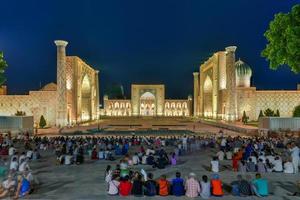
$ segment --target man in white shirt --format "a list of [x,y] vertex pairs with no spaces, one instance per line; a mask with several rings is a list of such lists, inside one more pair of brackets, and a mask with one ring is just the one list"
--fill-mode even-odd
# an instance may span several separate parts
[[13,156],[16,150],[12,145],[11,145],[9,149],[9,156]]
[[219,161],[223,161],[224,159],[225,154],[224,153],[221,149],[218,153],[217,151],[216,157],[217,156]]
[[136,155],[133,155],[132,159],[133,165],[138,165],[140,162],[140,160],[137,153],[134,154]]
[[277,156],[276,155],[274,162],[273,163],[274,165],[273,170],[276,172],[282,172],[283,171],[282,160]]
[[10,170],[12,170],[17,171],[18,169],[18,162],[16,157],[14,157],[11,162],[10,165]]
[[217,173],[219,172],[219,160],[218,162],[217,157],[213,157],[213,160],[211,162],[211,171]]
[[66,155],[65,156],[64,163],[65,165],[69,165],[72,164],[72,160],[73,156],[69,154],[68,154]]
[[299,157],[299,148],[296,146],[294,142],[291,145],[291,150],[290,148],[291,153],[292,161],[294,168],[294,173],[298,173]]
[[290,174],[294,173],[294,167],[292,162],[288,161],[284,163],[284,173],[289,173]]

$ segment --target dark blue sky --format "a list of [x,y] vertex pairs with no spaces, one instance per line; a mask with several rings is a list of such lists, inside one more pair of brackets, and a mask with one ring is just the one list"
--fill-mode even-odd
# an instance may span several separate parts
[[268,63],[259,55],[266,43],[263,33],[267,28],[275,13],[289,11],[293,5],[300,2],[299,0],[168,0],[122,0],[67,1],[59,0],[29,0],[25,1],[11,0],[1,1],[0,24],[0,51],[4,51],[5,56],[9,66],[7,70],[7,83],[10,93],[25,93],[29,90],[38,89],[40,81],[44,84],[56,80],[56,50],[53,40],[62,39],[69,41],[67,55],[77,55],[94,67],[101,70],[100,75],[101,94],[105,87],[114,84],[123,84],[128,97],[131,83],[166,83],[166,92],[168,97],[177,98],[185,98],[188,94],[192,94],[193,80],[192,72],[213,52],[224,49],[228,45],[238,45],[237,56],[252,66],[254,75],[252,84],[259,89],[295,89],[300,79],[300,75],[295,75],[286,67],[274,72],[268,68]]

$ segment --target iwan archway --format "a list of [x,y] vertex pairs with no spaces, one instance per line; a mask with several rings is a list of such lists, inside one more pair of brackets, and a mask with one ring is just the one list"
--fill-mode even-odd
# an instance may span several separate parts
[[82,121],[87,121],[91,119],[91,85],[90,80],[87,74],[83,77],[83,78],[81,86],[81,117]]
[[132,115],[135,116],[162,116],[164,113],[165,93],[165,90],[164,85],[141,85],[133,84],[131,88],[131,95]]

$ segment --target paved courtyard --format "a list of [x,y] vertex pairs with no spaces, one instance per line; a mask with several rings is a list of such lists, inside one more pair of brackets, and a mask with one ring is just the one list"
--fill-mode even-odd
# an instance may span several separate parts
[[[118,197],[111,197],[106,194],[106,184],[104,181],[104,170],[109,163],[114,168],[115,164],[119,161],[120,157],[115,161],[91,161],[88,157],[83,165],[78,165],[67,166],[61,165],[56,165],[55,157],[52,152],[42,152],[43,157],[41,160],[32,162],[30,167],[34,170],[34,175],[38,178],[40,185],[37,191],[28,197],[31,199],[149,199],[146,197],[134,197],[132,196],[124,198]],[[153,169],[152,167],[139,165],[134,169],[139,170],[144,167],[147,172],[153,172],[156,178],[162,174],[166,174],[168,178],[173,178],[176,171],[180,171],[185,178],[190,172],[195,172],[198,178],[205,174],[208,175],[212,174],[208,172],[210,157],[216,153],[210,149],[206,149],[199,152],[180,157],[179,164],[175,167],[168,166],[167,168],[161,170]],[[300,177],[299,175],[290,175],[279,173],[264,174],[264,177],[269,180],[271,196],[262,199],[282,199],[286,200],[291,199],[300,199],[299,197],[295,197],[287,196],[288,193],[292,193],[297,190],[295,183]],[[235,199],[259,199],[255,197],[239,198],[230,195],[228,187],[231,181],[233,181],[238,173],[232,172],[230,167],[232,162],[223,160],[220,175],[224,184],[225,196],[221,198],[210,198],[213,199],[224,199],[228,200]],[[175,196],[162,197],[156,196],[155,199],[175,199]],[[176,198],[177,199],[187,199],[186,197]],[[253,177],[254,177],[254,174],[248,173]],[[171,151],[171,149],[167,149],[167,151]],[[134,148],[129,151],[134,151]]]

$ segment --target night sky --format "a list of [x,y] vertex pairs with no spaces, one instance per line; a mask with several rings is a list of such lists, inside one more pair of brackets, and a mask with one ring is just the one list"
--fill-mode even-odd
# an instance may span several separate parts
[[25,1],[7,0],[1,1],[0,22],[0,51],[4,51],[4,55],[9,65],[6,72],[8,89],[10,94],[24,94],[31,90],[39,89],[40,84],[56,81],[56,48],[53,41],[57,39],[67,40],[69,44],[67,50],[67,55],[77,55],[93,67],[100,70],[100,87],[102,95],[105,88],[113,84],[123,84],[126,95],[130,96],[130,84],[135,83],[162,83],[166,85],[166,95],[170,98],[185,98],[192,93],[193,83],[193,77],[192,72],[215,51],[223,50],[228,45],[238,45],[237,56],[251,66],[253,70],[253,85],[260,89],[296,89],[296,85],[300,80],[300,75],[294,75],[286,66],[276,71],[270,70],[266,61],[260,55],[261,50],[265,47],[266,41],[263,35],[275,13],[289,11],[293,5],[300,2],[300,0],[169,0],[153,0],[149,1],[137,0],[107,0],[81,1],[77,0],[67,1],[60,0],[36,1],[29,0]]

